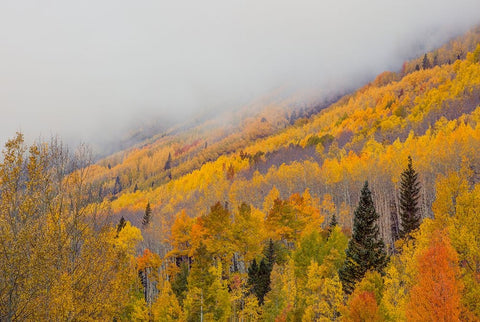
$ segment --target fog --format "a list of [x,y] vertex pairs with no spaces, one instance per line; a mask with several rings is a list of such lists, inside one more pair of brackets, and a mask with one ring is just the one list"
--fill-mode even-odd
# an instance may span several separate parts
[[47,136],[57,133],[69,142],[83,141],[94,142],[117,137],[128,127],[146,120],[181,120],[204,109],[237,107],[278,87],[293,89],[316,89],[321,93],[359,86],[383,70],[398,70],[404,60],[433,48],[479,23],[480,0],[443,1],[409,0],[382,0],[376,1],[340,0],[292,1],[270,0],[217,0],[213,1],[113,0],[52,1],[48,0],[2,0],[0,6],[0,144],[20,129],[29,137]]

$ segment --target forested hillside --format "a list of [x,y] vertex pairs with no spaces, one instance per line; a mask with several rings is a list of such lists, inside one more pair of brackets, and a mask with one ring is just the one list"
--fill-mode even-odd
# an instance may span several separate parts
[[480,40],[480,27],[442,47],[405,63],[399,72],[384,72],[370,83],[348,95],[298,107],[297,97],[279,98],[274,93],[228,115],[219,116],[173,128],[131,148],[92,164],[84,148],[72,154],[55,140],[26,147],[20,134],[6,145],[0,171],[2,205],[0,211],[0,320],[53,320],[258,321],[480,321]]

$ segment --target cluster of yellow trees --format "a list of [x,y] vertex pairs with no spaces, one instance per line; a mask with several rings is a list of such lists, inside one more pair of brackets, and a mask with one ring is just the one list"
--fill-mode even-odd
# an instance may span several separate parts
[[73,321],[92,321],[105,320],[129,315],[129,305],[133,302],[140,287],[138,283],[135,265],[135,247],[142,237],[139,229],[128,224],[118,233],[109,221],[110,211],[105,204],[98,205],[90,204],[88,177],[88,151],[82,146],[73,156],[56,139],[47,144],[34,144],[28,148],[24,144],[22,134],[6,143],[0,167],[0,321],[39,321],[50,320]]

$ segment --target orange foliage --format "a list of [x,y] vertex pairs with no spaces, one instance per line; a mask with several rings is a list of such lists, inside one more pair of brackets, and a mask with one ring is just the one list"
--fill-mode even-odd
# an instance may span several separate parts
[[377,303],[374,293],[369,291],[362,291],[360,292],[354,292],[348,303],[348,308],[346,313],[345,311],[345,321],[358,322],[366,322],[381,321]]
[[411,321],[459,321],[461,309],[460,298],[460,294],[462,286],[461,282],[457,279],[459,272],[457,260],[457,254],[451,245],[448,236],[446,232],[436,231],[428,248],[420,254],[417,260],[418,277],[417,282],[412,288],[410,292],[410,300],[407,306],[407,318]]
[[191,233],[194,220],[188,216],[184,209],[181,212],[177,214],[174,222],[171,228],[171,236],[169,242],[173,246],[173,250],[167,255],[167,257],[180,255],[181,256],[187,255],[189,249],[191,244],[191,238],[190,233]]
[[137,269],[139,270],[143,270],[149,268],[155,269],[160,267],[161,261],[161,260],[158,254],[154,253],[152,253],[148,248],[146,249],[145,249],[142,255],[137,257]]

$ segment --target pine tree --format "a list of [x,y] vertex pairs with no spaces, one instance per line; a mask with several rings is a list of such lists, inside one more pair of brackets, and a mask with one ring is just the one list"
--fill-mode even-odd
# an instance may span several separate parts
[[265,295],[270,291],[270,277],[273,266],[269,265],[268,261],[263,258],[258,266],[255,259],[253,261],[251,265],[248,269],[248,283],[251,288],[251,292],[257,297],[259,305],[263,305]]
[[254,258],[251,265],[248,269],[248,283],[251,287],[251,292],[254,293],[257,298],[260,305],[263,305],[265,295],[270,291],[271,274],[275,260],[275,256],[274,245],[272,240],[270,240],[268,246],[264,252],[265,257],[261,260],[259,266]]
[[146,207],[142,222],[142,226],[145,228],[149,225],[151,218],[151,207],[149,202],[148,202]]
[[117,235],[116,235],[118,238],[118,235],[123,228],[125,227],[126,223],[126,222],[123,216],[122,216],[117,226]]
[[258,271],[258,283],[259,281],[258,290],[258,294],[256,294],[259,300],[259,304],[261,305],[263,304],[265,295],[269,292],[271,288],[270,285],[271,281],[270,277],[273,266],[272,266],[264,259],[262,259],[259,266]]
[[422,66],[424,70],[429,68],[430,66],[429,60],[428,59],[427,54],[425,54],[422,62]]
[[329,224],[329,231],[333,230],[334,227],[338,225],[338,223],[335,213],[333,213],[331,219],[330,223]]
[[361,193],[359,204],[354,213],[353,235],[349,242],[346,252],[346,259],[343,266],[339,271],[339,274],[343,287],[345,293],[350,294],[353,290],[356,282],[360,281],[368,270],[373,270],[382,272],[387,263],[387,257],[383,240],[379,237],[379,229],[376,222],[379,217],[375,210],[374,205],[369,187],[366,181]]
[[256,295],[257,299],[259,298],[258,292],[259,293],[258,287],[259,283],[258,272],[259,268],[256,259],[253,259],[252,263],[250,265],[247,270],[248,274],[248,284],[251,288],[251,292]]
[[167,160],[164,166],[164,169],[165,171],[171,169],[171,164],[172,160],[171,153],[169,153]]
[[400,205],[400,214],[401,224],[400,237],[403,238],[409,235],[414,230],[418,228],[420,224],[420,216],[418,203],[420,188],[420,184],[418,180],[418,173],[413,169],[411,157],[409,155],[407,169],[405,169],[401,175]]
[[267,248],[264,250],[264,254],[267,262],[270,268],[270,270],[272,269],[275,262],[275,246],[272,239],[269,239],[269,243]]

